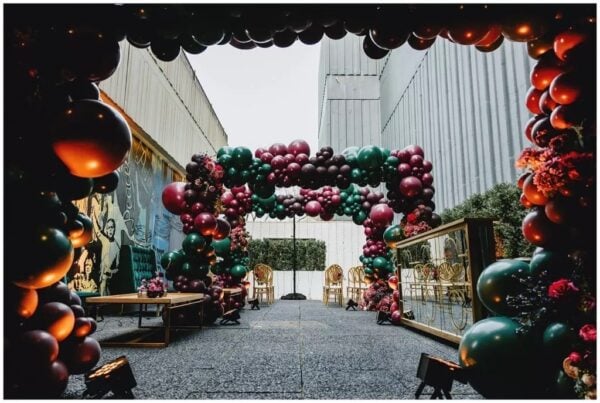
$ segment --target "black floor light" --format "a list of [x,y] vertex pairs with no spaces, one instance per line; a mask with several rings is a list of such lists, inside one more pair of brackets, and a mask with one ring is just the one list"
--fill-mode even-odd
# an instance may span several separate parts
[[84,392],[84,396],[88,395],[95,399],[99,399],[110,391],[112,391],[115,398],[126,399],[134,399],[131,389],[137,385],[134,375],[127,359],[124,355],[97,368],[92,370],[85,375],[85,383],[88,388]]
[[415,394],[415,398],[419,398],[425,386],[431,386],[435,389],[430,399],[443,399],[441,398],[451,399],[450,393],[454,379],[462,383],[466,383],[466,372],[457,364],[438,357],[432,356],[426,353],[421,353],[419,364],[417,372],[417,377],[422,381]]

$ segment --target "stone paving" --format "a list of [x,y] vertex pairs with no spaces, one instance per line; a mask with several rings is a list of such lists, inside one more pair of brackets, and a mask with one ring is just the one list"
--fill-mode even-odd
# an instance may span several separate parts
[[[100,364],[125,354],[130,362],[138,384],[132,393],[139,399],[412,399],[420,382],[415,376],[420,353],[425,352],[454,361],[458,360],[456,348],[429,338],[410,329],[389,325],[377,325],[375,312],[348,311],[332,304],[327,307],[320,301],[277,301],[271,306],[262,305],[260,310],[243,309],[240,326],[213,325],[202,330],[178,334],[167,348],[103,348]],[[99,340],[137,327],[137,318],[130,316],[111,316],[100,322],[95,336]],[[65,397],[80,399],[84,390],[83,375],[71,376]],[[452,397],[456,399],[482,399],[470,386],[454,382]],[[428,399],[432,391],[430,387],[426,387],[421,398]]]

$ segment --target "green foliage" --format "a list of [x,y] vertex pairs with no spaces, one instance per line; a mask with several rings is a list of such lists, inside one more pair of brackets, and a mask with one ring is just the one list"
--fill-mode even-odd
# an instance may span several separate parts
[[527,211],[519,202],[521,192],[516,185],[502,183],[481,194],[475,194],[459,205],[445,210],[440,214],[444,223],[448,223],[465,217],[478,218],[491,218],[495,220],[494,229],[497,239],[502,241],[501,250],[504,258],[511,258],[529,256],[533,253],[534,245],[529,244],[524,238],[521,231],[521,225]]
[[[290,239],[254,239],[249,242],[248,250],[250,259],[249,268],[253,268],[256,264],[261,263],[269,265],[274,270],[289,271],[293,269],[293,241]],[[296,256],[297,270],[315,271],[323,271],[325,268],[326,245],[324,241],[320,241],[313,239],[296,239]]]

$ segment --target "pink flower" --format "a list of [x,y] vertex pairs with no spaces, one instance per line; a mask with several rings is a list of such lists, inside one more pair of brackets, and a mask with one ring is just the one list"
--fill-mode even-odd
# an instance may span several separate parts
[[579,336],[586,342],[595,342],[596,340],[596,329],[595,325],[591,324],[586,324],[581,328],[579,332]]
[[571,296],[578,292],[579,290],[570,280],[566,279],[561,279],[552,283],[548,288],[548,297],[555,299],[561,299],[565,297]]

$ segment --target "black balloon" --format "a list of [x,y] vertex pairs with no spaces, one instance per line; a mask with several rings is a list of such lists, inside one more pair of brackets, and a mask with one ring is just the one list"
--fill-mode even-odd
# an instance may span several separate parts
[[176,59],[180,52],[180,45],[178,39],[153,39],[150,46],[153,54],[160,60],[166,62],[172,61]]
[[379,47],[374,43],[369,36],[365,36],[363,43],[363,49],[365,53],[369,58],[376,59],[381,59],[385,57],[389,52],[389,50],[386,50]]

